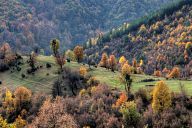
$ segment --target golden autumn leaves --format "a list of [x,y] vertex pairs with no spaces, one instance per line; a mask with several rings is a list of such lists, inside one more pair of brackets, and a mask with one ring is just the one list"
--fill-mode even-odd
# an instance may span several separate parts
[[169,108],[171,105],[171,95],[170,91],[168,87],[165,83],[164,81],[160,81],[159,83],[158,81],[153,91],[153,95],[152,106],[154,112],[159,112]]
[[[169,109],[167,108],[171,107],[172,102],[171,97],[171,92],[167,85],[164,81],[160,81],[158,82],[157,82],[152,92],[152,100],[151,105],[154,113],[158,113],[163,111],[164,110]],[[120,107],[124,105],[126,102],[127,104],[128,99],[127,95],[125,93],[121,93],[120,97],[119,98],[116,102],[115,107]]]
[[19,114],[18,116],[12,124],[9,124],[5,118],[4,120],[2,116],[0,116],[0,127],[3,128],[22,128],[26,125],[26,121],[21,118],[27,114],[27,113],[25,109],[23,109],[23,106],[27,104],[30,100],[32,95],[32,92],[26,88],[22,86],[20,87],[18,87],[12,95],[12,92],[10,90],[6,89],[5,95],[3,101],[3,106],[2,106],[5,111],[7,116],[13,114],[14,111],[20,112],[20,116]]

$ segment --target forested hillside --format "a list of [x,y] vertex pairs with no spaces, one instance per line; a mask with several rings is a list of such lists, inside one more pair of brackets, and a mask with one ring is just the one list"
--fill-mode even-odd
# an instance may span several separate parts
[[24,51],[29,51],[35,47],[43,48],[47,52],[49,52],[49,41],[53,38],[58,38],[62,41],[62,46],[68,47],[70,46],[74,46],[75,44],[85,42],[88,38],[93,37],[98,33],[107,31],[114,27],[118,26],[124,22],[129,22],[137,18],[147,14],[152,11],[159,9],[165,3],[175,1],[173,0],[147,0],[142,1],[138,0],[109,0],[105,1],[101,0],[49,0],[45,1],[41,0],[0,0],[0,43],[7,42],[16,49]]
[[[0,0],[0,128],[192,128],[192,15],[192,0],[176,0],[170,4],[165,3],[169,0]],[[148,14],[151,10],[156,12]],[[155,11],[160,8],[162,4],[162,9]],[[165,7],[163,3],[167,4]]]
[[192,28],[192,11],[191,1],[185,0],[175,4],[171,5],[168,7],[158,12],[143,18],[137,20],[132,23],[128,26],[127,24],[122,25],[120,28],[112,30],[112,31],[104,35],[100,35],[96,40],[96,45],[90,45],[91,39],[88,43],[90,47],[86,50],[87,56],[99,58],[105,52],[109,54],[113,54],[118,57],[125,56],[131,62],[135,57],[137,61],[144,60],[145,66],[145,73],[149,74],[153,74],[155,71],[162,72],[167,70],[171,70],[173,67],[178,66],[182,69],[181,73],[183,77],[187,77],[191,76],[191,68],[192,64],[191,60],[192,56],[192,34],[191,36]]

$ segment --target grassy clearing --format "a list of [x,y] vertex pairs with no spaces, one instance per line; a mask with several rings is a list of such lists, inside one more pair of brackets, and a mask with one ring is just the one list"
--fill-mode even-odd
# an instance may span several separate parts
[[[14,88],[21,85],[25,86],[29,88],[33,91],[40,92],[50,93],[51,89],[51,87],[55,79],[57,79],[57,73],[58,67],[55,63],[54,57],[46,56],[38,56],[37,61],[38,59],[38,65],[43,65],[44,67],[36,72],[35,75],[27,75],[27,78],[23,79],[22,80],[21,75],[22,73],[26,74],[26,70],[28,67],[27,63],[22,66],[22,70],[20,72],[14,71],[16,72],[11,73],[8,71],[4,73],[0,73],[0,78],[3,82],[3,86],[7,86],[13,88]],[[158,78],[153,76],[143,75],[139,75],[135,74],[137,75],[132,75],[133,82],[132,86],[132,90],[135,91],[142,87],[147,87],[144,85],[156,85],[154,84],[159,80],[164,80],[169,86],[172,91],[178,92],[179,90],[179,86],[180,84],[184,84],[188,94],[192,96],[192,81],[171,80],[167,80],[163,78]],[[114,73],[103,68],[97,67],[99,68],[92,68],[92,69],[89,73],[97,79],[102,83],[105,83],[109,85],[114,88],[124,89],[124,84],[121,83],[119,79],[120,74],[121,73],[117,72]],[[80,66],[84,66],[81,64],[79,64],[75,62],[70,62],[72,63],[66,63],[65,66],[74,69],[78,70]],[[157,81],[151,82],[141,82],[141,80],[148,79],[148,78],[152,78],[157,80]],[[48,69],[46,69],[45,64],[48,62],[52,64],[52,68]]]

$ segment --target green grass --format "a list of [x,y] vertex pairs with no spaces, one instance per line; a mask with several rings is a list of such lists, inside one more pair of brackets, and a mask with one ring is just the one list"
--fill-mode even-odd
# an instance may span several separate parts
[[[58,67],[55,63],[55,61],[53,57],[47,56],[38,56],[37,61],[38,59],[38,65],[43,65],[44,67],[36,72],[35,75],[27,75],[27,78],[23,79],[22,80],[21,75],[22,73],[26,74],[26,70],[30,67],[26,64],[22,65],[22,69],[20,72],[16,71],[12,73],[9,71],[2,73],[0,73],[0,78],[3,82],[3,86],[7,86],[14,89],[18,86],[25,86],[32,90],[32,91],[50,93],[52,84],[56,80],[58,76],[56,72],[58,71]],[[164,80],[172,91],[179,92],[179,87],[180,83],[184,85],[189,95],[192,95],[192,81],[174,80],[167,80],[163,78],[159,78],[152,76],[135,74],[131,76],[133,80],[132,89],[132,91],[135,91],[142,87],[146,87],[146,85],[155,85],[155,83],[159,80]],[[124,89],[124,84],[121,83],[119,79],[120,73],[116,71],[115,73],[112,72],[103,68],[97,67],[99,68],[92,68],[92,70],[88,72],[102,83],[109,85],[113,88],[118,88],[122,90]],[[70,62],[72,63],[66,63],[65,66],[70,68],[74,70],[78,70],[80,66],[84,66],[81,64],[79,64],[75,62]],[[152,78],[158,80],[154,82],[142,82],[140,81],[148,78]],[[52,68],[48,69],[46,69],[45,64],[48,62],[52,64]],[[49,73],[49,75],[45,74]],[[87,64],[86,67],[88,67]]]

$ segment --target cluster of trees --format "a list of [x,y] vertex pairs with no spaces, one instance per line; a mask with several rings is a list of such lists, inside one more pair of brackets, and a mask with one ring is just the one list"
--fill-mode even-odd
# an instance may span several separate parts
[[87,69],[84,67],[80,67],[79,71],[78,71],[65,67],[57,80],[54,82],[52,90],[52,94],[54,97],[59,96],[65,96],[63,97],[70,96],[74,96],[78,95],[79,91],[82,89],[86,89],[92,86],[95,86],[99,84],[99,81],[97,80],[93,77],[87,73]]
[[50,45],[51,49],[53,52],[54,57],[55,57],[56,62],[60,67],[61,72],[63,69],[63,67],[66,62],[66,59],[69,63],[71,60],[75,61],[75,60],[79,63],[83,61],[84,53],[83,47],[81,46],[76,46],[73,51],[69,50],[68,51],[64,53],[60,53],[59,51],[60,45],[60,41],[57,39],[53,39],[52,41],[51,39]]
[[100,84],[91,86],[87,86],[87,88],[83,88],[74,96],[62,97],[65,95],[61,94],[59,98],[57,94],[52,98],[43,94],[32,94],[30,90],[24,87],[19,87],[13,92],[7,89],[1,90],[0,105],[0,127],[5,128],[9,127],[18,128],[28,127],[59,128],[63,128],[94,127],[101,128],[105,127],[108,128],[131,127],[191,127],[192,103],[192,99],[186,95],[184,88],[181,86],[181,93],[174,93],[170,91],[167,84],[163,81],[158,81],[156,85],[152,91],[142,88],[135,92],[132,99],[130,99],[126,92],[122,92],[118,90],[113,90],[106,85],[102,85]]
[[35,94],[33,95],[31,91],[28,89],[22,86],[16,88],[14,92],[13,92],[7,88],[1,88],[0,95],[0,127],[3,128],[22,128],[28,124],[36,115],[39,110],[39,109],[45,100],[47,96],[43,94]]
[[19,71],[21,70],[20,66],[22,63],[22,57],[18,54],[13,52],[9,44],[8,43],[4,43],[1,47],[0,45],[0,72],[2,72],[8,70],[13,67],[13,69],[17,69],[15,70]]
[[[105,35],[101,36],[99,41],[97,41],[96,45],[90,47],[85,50],[85,54],[88,56],[92,56],[97,52],[100,58],[102,57],[102,53],[105,52],[109,54],[113,53],[117,58],[123,55],[127,58],[135,58],[138,60],[142,59],[145,64],[144,67],[144,72],[151,75],[152,74],[161,75],[170,78],[190,78],[192,73],[191,68],[191,61],[192,57],[191,46],[191,20],[191,1],[186,0],[180,1],[164,10],[159,12],[155,15],[151,17],[149,15],[149,20],[143,20],[146,22],[140,22],[133,30],[128,24],[124,24],[118,31],[125,31],[125,33],[119,33],[117,37],[112,35],[117,32],[114,29],[109,36],[112,39],[105,41],[100,40],[105,37]],[[170,72],[176,68],[179,68],[179,75],[173,76],[170,75]],[[168,14],[169,10],[172,10],[171,13]],[[127,32],[126,29],[131,29]]]
[[103,67],[107,69],[112,69],[110,70],[114,72],[116,70],[121,71],[124,65],[127,64],[127,66],[129,66],[130,73],[141,74],[143,71],[142,72],[144,64],[143,60],[140,60],[139,64],[135,58],[132,59],[132,64],[129,64],[129,60],[128,60],[123,56],[120,57],[118,62],[117,59],[113,54],[108,57],[107,53],[104,52],[101,57],[101,59],[98,65],[101,67]]

